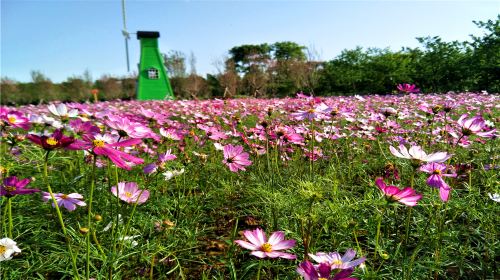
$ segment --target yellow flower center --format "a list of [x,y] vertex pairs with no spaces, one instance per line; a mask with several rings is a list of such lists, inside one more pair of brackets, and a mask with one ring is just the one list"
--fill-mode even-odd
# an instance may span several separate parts
[[267,253],[272,252],[272,245],[266,242],[267,243],[265,243],[261,246],[261,250]]
[[309,108],[308,113],[312,114],[316,112],[316,110],[314,109],[310,109]]
[[105,146],[105,142],[103,140],[99,140],[95,139],[97,140],[93,140],[93,146],[96,147],[103,147]]
[[124,192],[126,193],[124,195],[129,198],[131,198],[132,197],[132,193],[128,192]]
[[0,254],[2,254],[6,252],[7,248],[5,246],[1,245],[0,246]]
[[16,191],[16,187],[14,186],[5,186],[4,189],[8,192],[12,192]]
[[442,171],[441,173],[441,170],[437,169],[433,171],[433,174],[441,175]]
[[341,265],[344,263],[340,260],[335,260],[331,263],[334,265]]
[[17,118],[13,116],[9,116],[8,119],[9,123],[15,123],[17,119],[15,119]]
[[58,143],[58,141],[53,137],[49,137],[46,141],[47,144],[53,146],[57,145]]
[[63,199],[67,199],[68,197],[66,194],[62,194],[61,197]]
[[322,278],[318,278],[318,280],[329,280],[326,278],[320,277]]

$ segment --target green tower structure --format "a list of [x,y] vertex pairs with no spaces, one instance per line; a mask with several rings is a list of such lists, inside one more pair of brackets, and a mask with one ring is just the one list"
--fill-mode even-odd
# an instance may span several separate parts
[[170,100],[174,99],[174,95],[170,83],[164,63],[163,57],[160,52],[158,46],[158,39],[160,36],[159,32],[149,31],[137,31],[137,38],[140,42],[141,48],[138,78],[137,83],[137,100]]

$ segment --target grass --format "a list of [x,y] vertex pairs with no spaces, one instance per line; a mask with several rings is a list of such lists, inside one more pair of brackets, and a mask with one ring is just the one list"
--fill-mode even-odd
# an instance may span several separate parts
[[[448,145],[445,137],[428,134],[429,129],[444,128],[438,120],[427,124],[427,120],[442,118],[442,114],[426,116],[408,99],[373,99],[369,109],[355,100],[324,99],[330,107],[350,102],[356,122],[348,122],[346,116],[337,116],[334,123],[323,121],[314,124],[315,133],[324,133],[327,127],[335,126],[344,137],[311,141],[313,134],[307,121],[301,122],[290,119],[289,114],[310,105],[306,102],[285,100],[270,114],[258,114],[259,106],[249,101],[245,109],[238,100],[226,101],[225,110],[213,111],[199,104],[191,104],[192,111],[183,111],[184,105],[171,109],[184,113],[173,117],[186,131],[185,140],[181,143],[164,139],[159,143],[149,140],[144,142],[158,154],[172,148],[178,159],[167,163],[165,170],[184,170],[183,174],[166,181],[162,174],[144,175],[140,165],[129,171],[117,168],[106,157],[98,157],[106,165],[95,170],[95,188],[91,214],[89,268],[90,277],[97,279],[256,279],[259,260],[233,242],[243,238],[242,230],[261,228],[268,233],[278,230],[285,231],[287,239],[296,239],[297,245],[288,251],[297,255],[297,260],[267,259],[262,262],[261,279],[300,279],[295,267],[311,253],[336,251],[343,253],[349,248],[356,249],[357,257],[366,256],[363,268],[357,268],[352,276],[361,279],[494,279],[498,277],[496,263],[500,247],[498,242],[499,204],[490,199],[486,193],[499,193],[498,172],[494,167],[498,158],[498,139],[488,139],[471,136],[473,143],[468,147]],[[39,194],[12,197],[13,238],[23,252],[0,264],[1,279],[73,279],[72,262],[54,208],[41,201]],[[194,111],[209,116],[215,125],[228,132],[232,129],[225,120],[238,115],[236,130],[252,135],[249,130],[264,120],[273,125],[291,125],[304,137],[304,145],[285,144],[292,149],[286,152],[276,149],[275,141],[268,142],[268,152],[259,155],[238,136],[217,142],[243,145],[253,163],[244,171],[233,173],[222,163],[223,153],[215,148],[212,140],[196,141],[194,136],[205,137],[204,132],[188,121],[196,119]],[[427,173],[417,172],[409,160],[396,158],[388,150],[399,135],[422,145],[427,152],[450,151],[454,155],[446,164],[469,166],[462,170],[456,169],[458,177],[444,179],[452,186],[451,199],[446,203],[441,201],[436,189],[426,186]],[[59,150],[49,153],[49,180],[54,192],[82,194],[88,204],[93,165],[85,161],[84,151]],[[30,187],[46,191],[43,178],[44,151],[29,141],[15,142],[21,153],[13,155],[9,150],[8,134],[28,132],[5,127],[2,142],[2,165],[7,171],[3,177],[15,175],[21,178],[33,178]],[[73,212],[62,210],[70,244],[75,255],[80,279],[85,279],[86,253],[86,235],[79,230],[87,225],[87,207],[79,207]],[[424,195],[415,208],[386,201],[374,183],[376,178],[391,170],[398,169],[400,180],[390,179],[400,187],[413,185],[417,192]],[[363,120],[382,106],[392,106],[401,111],[410,110],[411,116],[402,120],[388,118],[402,124],[402,128],[391,130],[384,120],[369,121],[370,125],[388,127],[389,131],[377,134],[363,128]],[[137,182],[141,189],[148,189],[151,194],[146,204],[138,205],[132,217],[134,205],[124,204],[111,194],[110,188],[120,181]],[[487,112],[485,100],[471,110],[494,121],[499,111]],[[321,148],[323,156],[314,162],[307,158],[305,149]],[[2,197],[2,236],[7,237],[6,198]],[[451,124],[457,132],[456,121],[467,105],[463,104],[453,110]],[[144,145],[134,149],[147,163],[154,162],[157,157],[144,153]],[[444,96],[420,96],[431,104],[442,104]],[[111,106],[114,114],[123,114],[119,106],[135,106],[124,103]],[[251,138],[250,142],[266,150],[266,142]],[[88,107],[97,112],[109,106],[96,104]],[[135,236],[132,241],[120,241],[124,235]],[[93,123],[102,123],[104,118],[95,117]],[[154,108],[159,105],[144,104],[143,108]],[[32,130],[41,130],[42,126],[34,124]],[[18,108],[24,113],[33,108]],[[411,114],[424,115],[422,120]],[[150,125],[156,133],[159,126]],[[460,95],[450,97],[461,101]],[[94,219],[98,214],[103,220]],[[270,125],[268,131],[276,129]]]

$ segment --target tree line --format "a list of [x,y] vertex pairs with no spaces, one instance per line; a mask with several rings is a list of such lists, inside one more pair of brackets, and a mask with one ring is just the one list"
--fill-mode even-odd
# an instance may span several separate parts
[[[171,51],[164,55],[164,60],[176,98],[183,99],[228,98],[244,96],[261,97],[278,97],[291,96],[300,91],[310,93],[319,96],[361,94],[382,94],[394,92],[396,85],[400,83],[414,83],[424,92],[477,91],[500,92],[500,15],[494,20],[473,22],[484,31],[482,36],[472,36],[469,41],[461,42],[457,41],[445,42],[438,36],[416,38],[421,46],[416,48],[405,47],[398,51],[387,49],[357,47],[353,49],[343,50],[340,55],[329,61],[321,61],[315,50],[290,41],[236,46],[228,50],[228,56],[216,63],[217,73],[201,76],[196,73],[196,58],[192,52],[189,56],[179,51]],[[55,83],[38,71],[31,71],[32,82],[22,83],[3,77],[1,81],[1,104],[22,104],[46,102],[53,100],[70,101],[82,101],[91,100],[91,89],[98,89],[100,100],[119,99],[133,99],[135,95],[135,76],[121,77],[104,76],[94,81],[87,70],[82,76],[74,76],[61,83]]]

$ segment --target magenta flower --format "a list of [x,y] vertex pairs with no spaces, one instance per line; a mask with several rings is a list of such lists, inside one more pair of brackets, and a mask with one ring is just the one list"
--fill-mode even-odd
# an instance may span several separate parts
[[66,148],[76,140],[72,137],[68,137],[64,135],[60,129],[58,129],[53,132],[53,134],[49,136],[44,135],[40,136],[34,134],[30,134],[26,136],[29,140],[36,144],[41,146],[44,149],[48,151],[61,148]]
[[400,92],[407,93],[418,93],[420,91],[417,87],[416,89],[416,85],[412,84],[409,84],[406,83],[402,84],[398,84],[397,88]]
[[224,160],[222,162],[227,165],[232,172],[238,172],[240,170],[246,171],[245,167],[250,165],[253,163],[249,159],[249,154],[243,151],[243,146],[234,146],[230,144],[223,147]]
[[348,249],[342,257],[338,252],[327,253],[319,252],[315,254],[309,254],[310,257],[315,261],[320,264],[322,263],[326,263],[330,265],[332,269],[348,269],[353,268],[363,263],[367,258],[363,257],[356,260],[353,260],[357,253],[352,249]]
[[281,252],[281,250],[289,249],[295,246],[296,242],[295,240],[284,240],[285,233],[281,231],[277,231],[271,234],[268,241],[263,229],[258,228],[254,230],[247,230],[243,233],[245,237],[248,241],[240,240],[233,241],[242,247],[251,250],[251,254],[259,258],[275,258],[296,259],[296,256],[292,254]]
[[496,129],[490,129],[486,124],[485,120],[480,116],[475,116],[471,118],[467,119],[468,114],[464,114],[458,119],[457,123],[461,126],[462,135],[467,136],[474,134],[483,137],[490,138],[495,136]]
[[357,278],[348,277],[352,274],[353,270],[352,268],[342,270],[336,274],[332,278],[331,274],[332,270],[331,266],[327,263],[322,263],[318,265],[314,266],[310,261],[306,260],[307,261],[302,262],[297,269],[297,273],[298,273],[306,280],[357,280]]
[[77,140],[68,148],[78,150],[82,149],[89,150],[96,155],[102,155],[106,156],[119,167],[123,169],[130,170],[131,168],[130,164],[141,164],[145,161],[143,159],[133,156],[125,152],[116,149],[113,147],[127,147],[142,143],[142,139],[130,139],[119,142],[113,143],[113,139],[107,135],[83,135],[83,141]]
[[405,188],[402,190],[395,186],[387,186],[381,177],[376,179],[376,184],[387,198],[392,201],[396,201],[409,206],[415,206],[422,197],[422,195],[415,192],[415,190],[409,187]]
[[449,200],[449,193],[451,189],[449,185],[444,181],[442,177],[456,177],[456,174],[446,174],[445,172],[447,168],[446,164],[436,163],[430,163],[420,167],[420,171],[431,174],[426,181],[428,185],[435,188],[439,188],[440,196],[441,200],[445,202]]
[[[84,199],[83,198],[83,196],[77,193],[66,194],[60,193],[54,193],[53,195],[57,202],[59,207],[63,207],[67,209],[69,211],[73,211],[75,210],[77,206],[86,206],[86,203],[80,200]],[[50,193],[46,192],[42,192],[42,197],[43,201],[47,202],[47,201],[52,199]],[[55,207],[55,205],[53,201],[51,206]]]
[[111,189],[112,194],[118,197],[123,201],[129,204],[141,204],[145,203],[148,199],[150,194],[148,190],[140,190],[135,182],[119,182],[118,187],[114,186]]
[[392,146],[390,146],[390,152],[395,156],[401,158],[410,159],[419,161],[424,162],[443,162],[449,159],[452,155],[447,154],[447,152],[439,152],[428,154],[419,146],[411,146],[409,150],[402,144],[399,147],[399,151]]
[[30,180],[26,178],[27,179],[20,180],[15,176],[10,176],[12,177],[5,178],[1,187],[0,192],[0,196],[12,197],[16,195],[20,195],[31,194],[37,192],[41,191],[40,190],[36,189],[29,189],[25,188],[30,182]]

